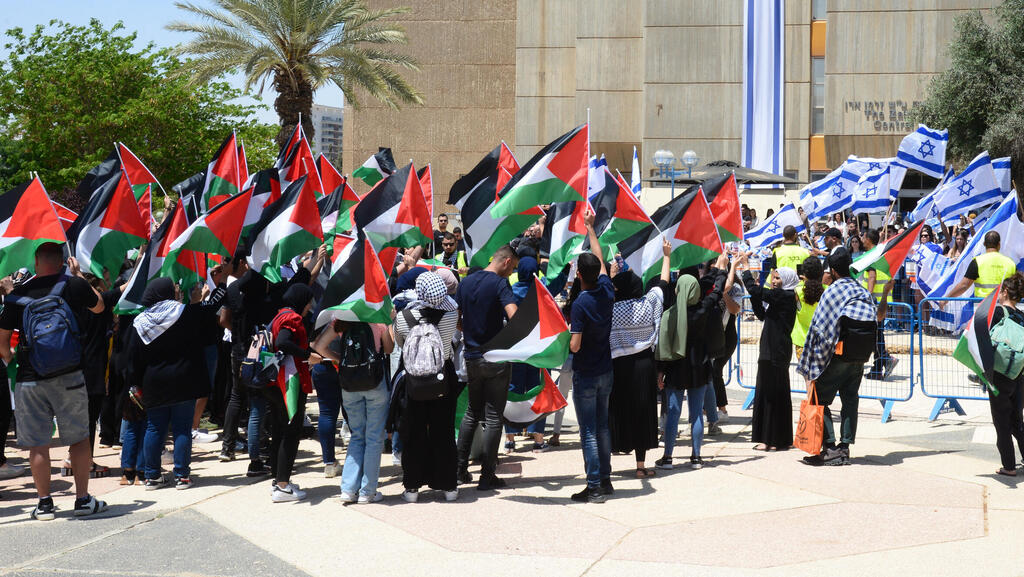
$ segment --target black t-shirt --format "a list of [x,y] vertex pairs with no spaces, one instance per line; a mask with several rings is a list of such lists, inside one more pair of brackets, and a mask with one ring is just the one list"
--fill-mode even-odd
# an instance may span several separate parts
[[106,376],[110,347],[110,340],[113,323],[113,309],[122,294],[116,288],[104,292],[100,295],[104,303],[104,310],[100,313],[86,313],[85,318],[85,324],[81,327],[83,338],[82,368],[90,395],[104,394],[106,390]]
[[431,256],[441,253],[443,250],[442,242],[443,238],[447,231],[443,232],[439,230],[433,230],[433,238]]
[[[76,317],[80,330],[85,330],[88,320],[86,315],[91,314],[88,310],[97,304],[98,298],[89,283],[80,277],[69,277],[61,294]],[[10,296],[25,296],[35,299],[46,297],[61,278],[63,273],[41,277],[36,277],[14,289]],[[6,302],[0,315],[0,329],[13,331],[22,329],[23,307]],[[18,363],[17,382],[25,382],[38,380],[39,376],[32,368],[24,349],[19,347],[17,358]]]
[[979,274],[978,265],[976,259],[972,259],[969,264],[964,277],[975,281],[979,278]]
[[268,315],[270,304],[268,298],[268,282],[258,273],[251,270],[227,286],[224,305],[231,311],[232,353],[239,358],[243,358],[247,351],[252,334],[256,326],[269,322]]

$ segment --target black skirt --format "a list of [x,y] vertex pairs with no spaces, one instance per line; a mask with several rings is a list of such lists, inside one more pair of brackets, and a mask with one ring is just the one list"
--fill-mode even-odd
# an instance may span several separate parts
[[793,442],[793,423],[792,402],[790,394],[789,364],[776,364],[769,361],[759,361],[756,381],[752,420],[752,440],[756,443],[763,443],[768,446],[783,449],[790,447]]
[[658,391],[654,357],[650,350],[613,359],[613,368],[614,380],[609,402],[609,423],[612,452],[626,452],[658,448],[658,411],[657,407]]

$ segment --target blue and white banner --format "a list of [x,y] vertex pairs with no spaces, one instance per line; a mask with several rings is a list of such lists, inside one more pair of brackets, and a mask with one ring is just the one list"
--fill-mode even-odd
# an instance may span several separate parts
[[980,154],[959,174],[945,184],[935,196],[935,204],[941,220],[947,224],[955,221],[972,210],[979,210],[1004,198],[987,151]]
[[945,171],[946,146],[948,142],[948,130],[935,131],[922,124],[919,124],[915,132],[909,134],[901,141],[897,156],[900,162],[907,167],[915,169],[923,173],[936,178],[941,178]]
[[744,233],[744,241],[753,249],[766,247],[783,239],[783,232],[786,226],[791,225],[795,227],[798,233],[807,229],[797,210],[792,203],[788,203],[758,226]]
[[642,187],[641,182],[641,172],[636,145],[633,148],[633,157],[631,171],[631,178],[630,183],[632,192],[637,196],[639,196]]
[[751,168],[779,175],[783,175],[784,110],[785,0],[744,0],[743,113],[742,165]]
[[815,204],[815,211],[809,218],[819,219],[826,218],[834,213],[841,212],[851,207],[854,201],[853,192],[861,176],[872,168],[881,168],[883,162],[876,167],[869,163],[850,156],[839,169],[830,174],[835,174],[827,188],[818,187],[814,200]]
[[595,155],[590,158],[588,166],[588,199],[593,199],[593,197],[603,189],[605,180],[603,167],[608,166],[603,153],[600,158]]
[[937,216],[938,212],[935,206],[935,198],[937,194],[949,180],[953,178],[954,174],[953,170],[949,169],[933,191],[919,199],[915,208],[910,214],[910,220],[915,223],[923,219],[927,220]]
[[874,169],[867,172],[860,178],[854,190],[852,209],[853,214],[882,214],[886,213],[894,198],[890,186],[890,168],[887,163],[884,168]]
[[1003,157],[991,161],[997,182],[1004,195],[1009,194],[1012,189],[1011,162],[1010,157]]

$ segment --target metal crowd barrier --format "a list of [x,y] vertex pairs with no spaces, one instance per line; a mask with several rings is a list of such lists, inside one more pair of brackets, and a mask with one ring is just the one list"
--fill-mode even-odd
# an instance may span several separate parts
[[951,357],[960,337],[960,330],[973,314],[973,306],[982,299],[961,297],[951,298],[923,299],[918,306],[917,315],[921,322],[917,334],[918,368],[927,366],[927,370],[919,370],[916,374],[922,393],[937,400],[928,419],[934,420],[941,414],[953,411],[962,416],[966,414],[958,400],[963,399],[988,400],[986,387],[962,364]]
[[[886,375],[884,370],[873,372],[874,357],[867,366],[868,371],[861,384],[859,398],[877,400],[883,405],[882,423],[889,421],[894,403],[909,400],[912,396],[920,358],[915,362],[915,340],[913,336],[918,324],[914,308],[909,304],[902,302],[889,303],[887,318],[883,325],[884,361],[891,359],[896,363]],[[735,371],[737,385],[750,390],[742,408],[749,409],[753,402],[756,379],[760,337],[763,323],[755,318],[749,303],[749,296],[745,296],[742,305],[742,311],[737,317],[738,343],[734,362],[730,367],[730,372]],[[795,371],[798,358],[794,352],[789,371],[791,393],[806,393],[804,378]]]

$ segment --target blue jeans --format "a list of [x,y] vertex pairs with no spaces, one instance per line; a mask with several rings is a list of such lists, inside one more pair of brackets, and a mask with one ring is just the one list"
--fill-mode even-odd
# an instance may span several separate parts
[[342,398],[346,408],[351,435],[349,442],[340,485],[343,493],[355,494],[357,490],[361,495],[373,496],[377,491],[381,455],[385,438],[385,426],[388,414],[389,397],[386,384],[382,381],[375,389],[359,392],[342,391]]
[[260,436],[262,425],[267,413],[267,402],[264,394],[254,392],[250,390],[248,395],[250,410],[247,428],[247,445],[250,461],[260,461]]
[[146,479],[159,479],[161,472],[161,451],[170,425],[173,440],[174,474],[177,477],[188,477],[190,472],[191,450],[191,428],[195,404],[194,399],[166,406],[147,409],[147,421],[143,447]]
[[706,394],[708,389],[713,390],[713,382],[709,378],[709,382],[700,387],[689,389],[689,394],[687,395],[688,415],[688,419],[691,425],[692,457],[699,457],[704,431],[704,414]]
[[122,437],[121,466],[122,470],[135,470],[140,471],[144,470],[144,464],[142,447],[146,425],[146,420],[130,421],[122,419]]
[[313,384],[316,391],[319,410],[319,415],[317,425],[317,431],[321,449],[323,463],[335,463],[335,438],[337,431],[337,422],[342,402],[342,392],[337,371],[331,363],[321,363],[313,367],[311,372]]
[[679,420],[681,413],[682,403],[685,396],[685,390],[666,387],[664,390],[666,397],[666,406],[664,430],[664,457],[672,457],[678,429]]
[[601,482],[610,478],[611,435],[608,425],[609,413],[608,402],[613,382],[613,373],[610,371],[602,375],[591,377],[582,376],[576,371],[573,375],[573,401],[579,426],[588,487],[598,488]]
[[717,407],[717,399],[714,385],[706,388],[703,407],[707,415],[709,426],[717,423],[719,419]]
[[[691,427],[692,455],[699,457],[704,430],[704,417],[703,412],[706,407],[714,405],[713,384],[709,383],[702,386],[685,390],[670,388],[666,388],[667,403],[664,439],[664,456],[672,458],[682,406],[682,401],[685,395],[688,408],[688,420]],[[711,389],[711,405],[705,404],[709,389]],[[715,411],[715,421],[717,421],[717,411]]]

